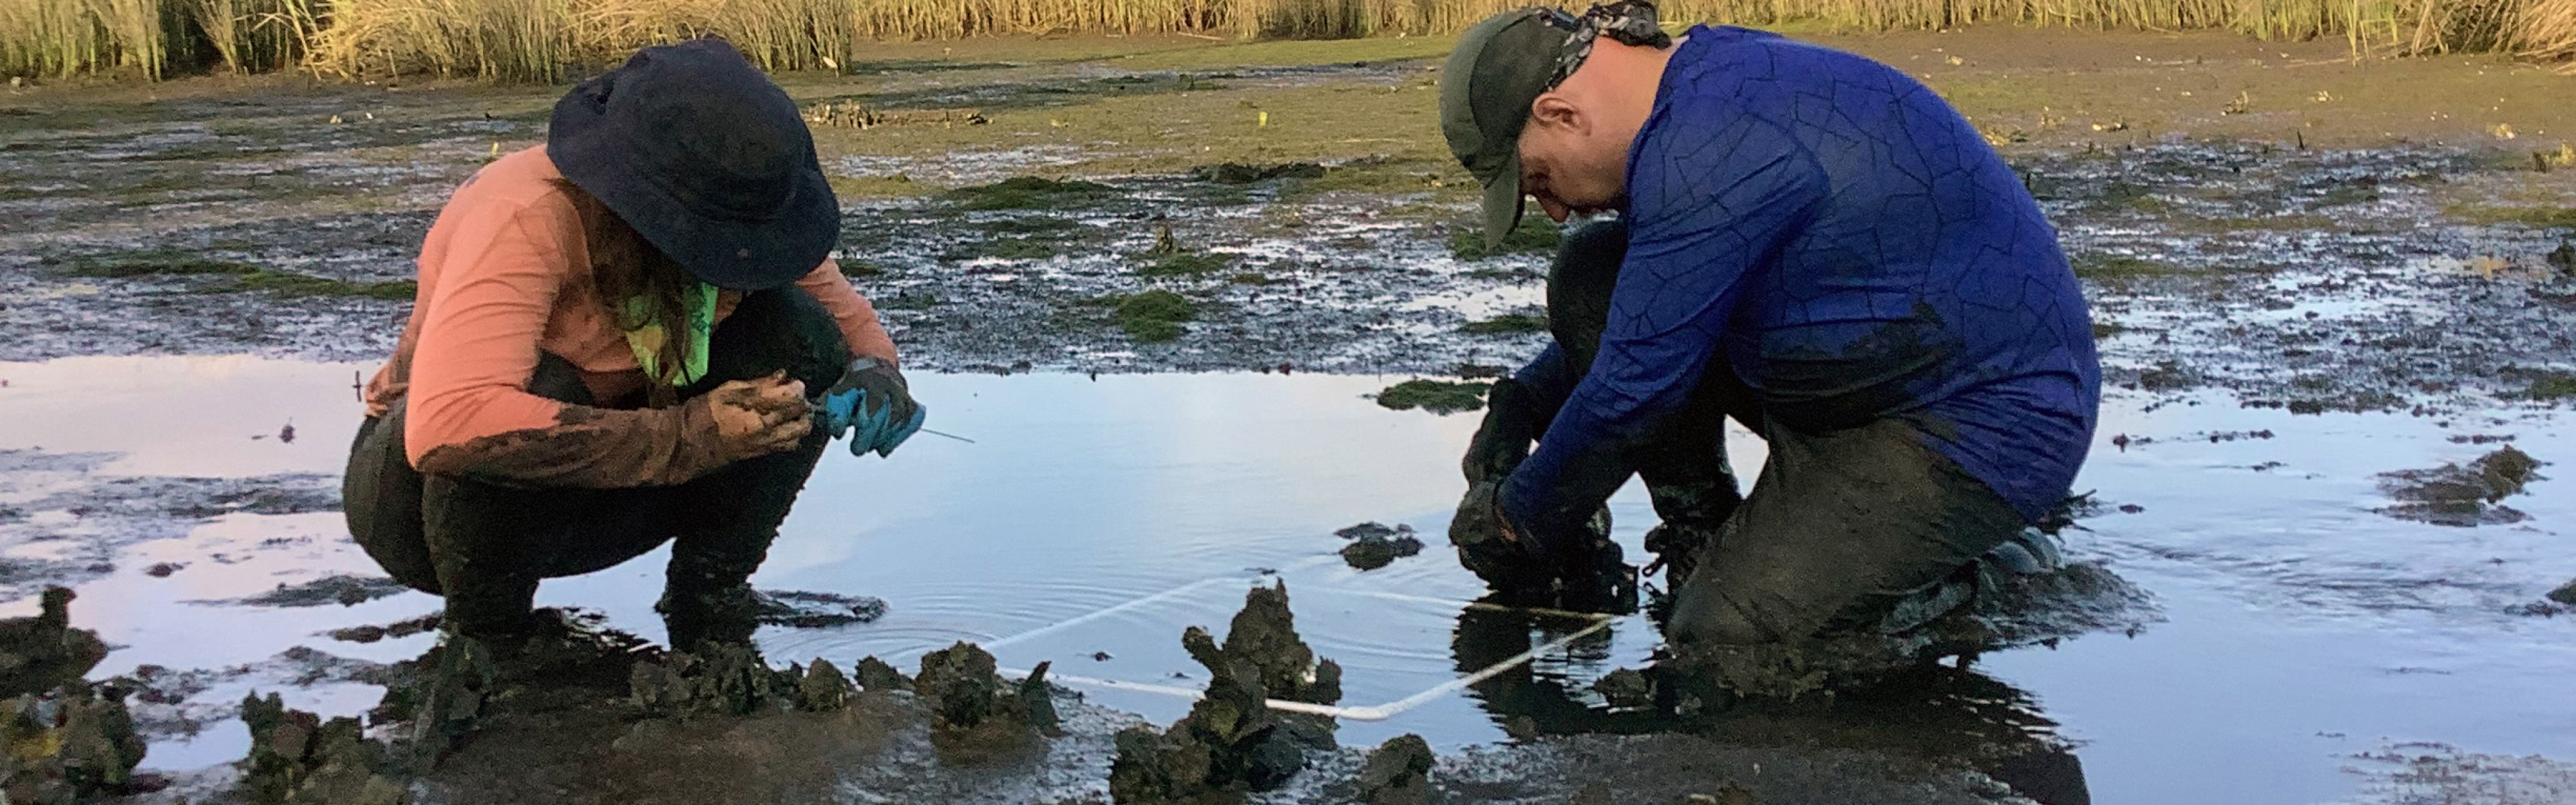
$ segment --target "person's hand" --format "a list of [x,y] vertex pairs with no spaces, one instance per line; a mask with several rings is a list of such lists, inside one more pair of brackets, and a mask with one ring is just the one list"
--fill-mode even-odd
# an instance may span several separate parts
[[822,392],[818,405],[823,412],[825,428],[836,436],[848,436],[853,456],[873,452],[886,457],[922,427],[927,411],[910,396],[907,382],[895,366],[874,358],[862,357],[853,361],[836,384]]
[[709,410],[715,422],[719,441],[728,455],[739,457],[758,456],[792,449],[809,434],[812,426],[811,413],[801,382],[787,379],[782,371],[759,379],[725,382],[706,395]]
[[1471,484],[1502,480],[1527,458],[1540,426],[1534,404],[1528,392],[1513,379],[1504,378],[1496,381],[1488,395],[1485,416],[1471,442],[1462,463],[1464,474]]
[[1449,532],[1451,542],[1457,549],[1461,564],[1498,592],[1513,592],[1546,588],[1551,576],[1551,564],[1540,547],[1514,528],[1500,503],[1501,477],[1473,483],[1452,520]]
[[1622,612],[1633,610],[1636,590],[1634,570],[1625,563],[1621,548],[1609,539],[1609,515],[1605,506],[1583,523],[1560,534],[1539,535],[1530,525],[1515,521],[1502,501],[1503,477],[1473,484],[1452,522],[1449,534],[1463,565],[1505,599],[1532,605],[1581,611]]

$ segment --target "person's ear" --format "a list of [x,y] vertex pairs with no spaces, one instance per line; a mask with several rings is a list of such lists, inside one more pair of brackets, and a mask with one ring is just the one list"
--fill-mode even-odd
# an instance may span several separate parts
[[1532,124],[1563,129],[1577,135],[1588,134],[1589,119],[1582,110],[1561,94],[1551,92],[1542,95],[1533,102]]

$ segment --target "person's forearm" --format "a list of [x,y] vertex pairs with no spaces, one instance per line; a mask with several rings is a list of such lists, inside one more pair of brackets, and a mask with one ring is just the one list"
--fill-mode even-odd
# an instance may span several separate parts
[[542,487],[617,488],[682,484],[747,456],[733,455],[719,437],[709,409],[710,400],[703,395],[676,407],[663,409],[617,410],[563,404],[553,426],[508,431],[426,448],[414,463],[424,473],[468,476],[515,485]]

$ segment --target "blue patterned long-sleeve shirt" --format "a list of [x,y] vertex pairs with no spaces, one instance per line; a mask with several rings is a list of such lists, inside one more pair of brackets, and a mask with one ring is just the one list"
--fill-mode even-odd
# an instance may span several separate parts
[[[1695,27],[1669,60],[1653,111],[1631,147],[1627,178],[1630,237],[1597,358],[1569,391],[1533,455],[1512,473],[1501,498],[1513,520],[1559,535],[1589,516],[1635,469],[1628,455],[1658,418],[1679,408],[1716,356],[1752,389],[1771,425],[1814,434],[1894,416],[1915,426],[1922,438],[2036,522],[2066,494],[2091,441],[2099,395],[2099,369],[2085,302],[2050,225],[2018,178],[1965,119],[1932,91],[1894,69],[1854,55],[1744,29]],[[1552,348],[1520,378],[1542,392],[1568,385],[1562,355]]]

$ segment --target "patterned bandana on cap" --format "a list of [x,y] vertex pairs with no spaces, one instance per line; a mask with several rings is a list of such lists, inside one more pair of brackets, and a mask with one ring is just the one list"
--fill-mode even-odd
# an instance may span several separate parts
[[1547,86],[1551,90],[1560,85],[1579,69],[1591,53],[1597,38],[1605,36],[1627,45],[1661,48],[1671,45],[1671,37],[1660,28],[1653,3],[1648,0],[1620,0],[1612,3],[1595,5],[1579,18],[1551,9],[1541,9],[1539,13],[1549,25],[1570,31],[1554,73]]

